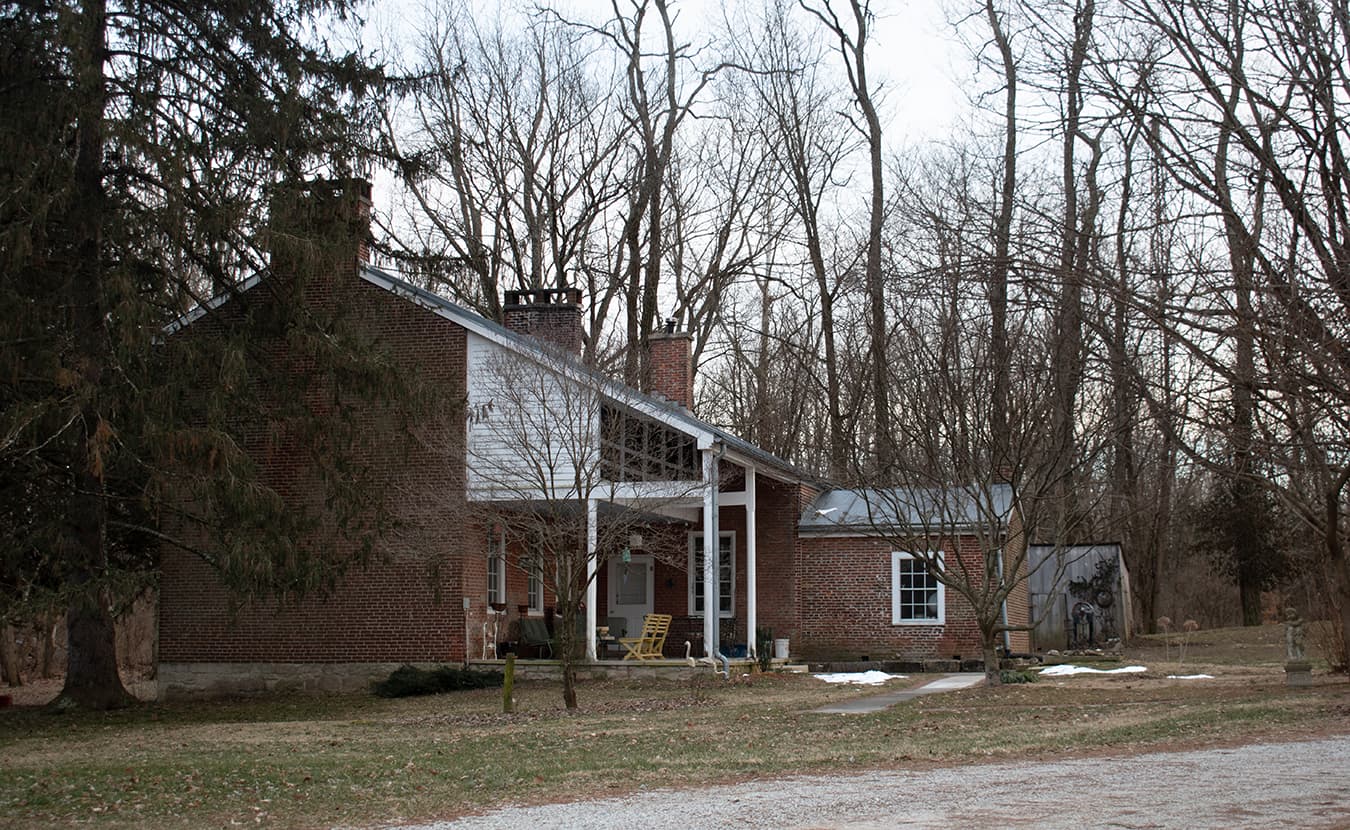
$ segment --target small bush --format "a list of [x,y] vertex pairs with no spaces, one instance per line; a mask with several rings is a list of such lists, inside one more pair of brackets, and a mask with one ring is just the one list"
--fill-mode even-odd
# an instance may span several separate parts
[[375,695],[388,698],[435,694],[459,690],[498,687],[505,681],[501,672],[485,672],[471,671],[443,665],[432,669],[420,669],[410,665],[404,665],[392,672],[388,678],[373,685],[372,690]]
[[1036,672],[1032,671],[1003,670],[999,673],[1002,684],[1010,684],[1033,683],[1038,682],[1039,676]]
[[772,656],[773,634],[772,629],[767,627],[756,627],[756,657],[760,671],[767,672],[772,669]]

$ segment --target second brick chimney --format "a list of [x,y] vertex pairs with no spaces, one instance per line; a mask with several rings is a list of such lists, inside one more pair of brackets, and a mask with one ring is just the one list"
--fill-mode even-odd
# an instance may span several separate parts
[[668,319],[664,330],[650,334],[648,338],[649,360],[649,391],[663,396],[689,410],[693,410],[693,388],[691,354],[692,334],[675,330],[676,320]]
[[568,354],[579,355],[583,345],[583,338],[580,290],[575,288],[541,289],[509,290],[504,292],[503,321],[507,328],[521,334],[533,337],[556,346]]

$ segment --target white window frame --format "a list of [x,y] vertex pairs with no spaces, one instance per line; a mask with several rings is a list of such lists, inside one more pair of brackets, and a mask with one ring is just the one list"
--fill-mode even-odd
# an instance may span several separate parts
[[[901,617],[900,580],[901,561],[917,561],[925,564],[926,558],[910,552],[900,551],[891,551],[891,603],[892,609],[891,624],[897,626],[926,626],[945,625],[945,585],[929,572],[929,578],[934,581],[937,594],[937,615],[935,619],[905,619]],[[935,557],[939,568],[943,565],[944,557],[941,552],[927,554],[929,558]]]
[[527,569],[527,597],[528,613],[532,616],[542,616],[544,612],[544,583],[542,566],[536,565]]
[[[696,586],[702,585],[703,573],[696,561],[696,540],[701,540],[705,534],[701,531],[689,532],[688,543],[688,571],[689,575],[687,596],[689,617],[704,618],[704,612],[696,607]],[[719,608],[719,618],[732,619],[735,613],[736,565],[736,540],[734,531],[723,531],[719,533],[720,539],[729,539],[730,590],[728,594],[719,594],[719,603],[726,602],[728,607],[724,609]]]
[[[487,582],[487,601],[489,605],[496,604],[505,605],[507,601],[507,581],[506,576],[507,568],[505,552],[504,532],[490,541],[486,574]],[[496,571],[494,575],[494,563]]]

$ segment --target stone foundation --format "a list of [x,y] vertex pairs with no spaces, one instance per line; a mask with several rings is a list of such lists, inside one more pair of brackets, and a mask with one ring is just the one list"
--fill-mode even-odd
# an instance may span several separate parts
[[[367,691],[372,683],[386,678],[404,663],[394,662],[364,663],[160,663],[158,670],[158,699],[170,699],[279,692],[334,693]],[[420,668],[433,668],[444,663],[413,663]]]
[[[692,668],[683,660],[619,661],[580,662],[576,664],[576,675],[578,679],[643,679],[686,680],[702,675],[713,675],[713,668],[704,663]],[[541,659],[516,660],[515,675],[517,680],[560,680],[562,676],[562,665],[560,661]],[[466,667],[473,670],[488,671],[503,671],[504,660],[483,660],[467,662]],[[730,660],[732,676],[751,673],[754,663],[748,660]],[[786,661],[775,661],[775,665],[780,666]]]

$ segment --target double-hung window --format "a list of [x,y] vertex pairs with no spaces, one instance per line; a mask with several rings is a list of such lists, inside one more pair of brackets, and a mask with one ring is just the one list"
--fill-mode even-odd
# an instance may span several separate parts
[[[719,617],[732,617],[734,612],[735,566],[734,532],[720,533],[718,564],[718,583]],[[702,533],[690,534],[689,581],[689,615],[699,617],[704,615],[705,588],[703,575],[704,567],[704,538]]]
[[[910,553],[897,551],[892,553],[892,625],[939,625],[945,623],[945,589],[930,568],[927,560]],[[936,564],[940,568],[942,560],[941,554],[934,554]]]
[[532,566],[527,573],[527,601],[529,613],[541,615],[544,613],[544,599],[543,572],[541,566]]
[[491,540],[487,563],[487,602],[492,605],[501,605],[506,603],[506,562],[504,548],[504,536],[498,535]]

